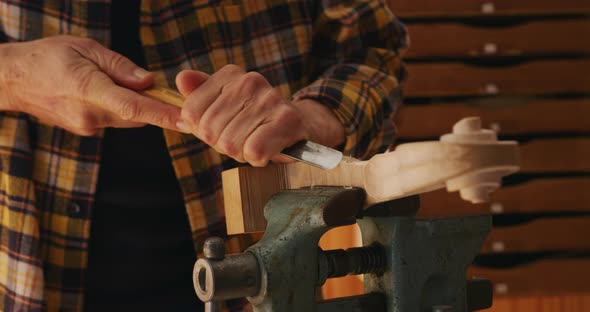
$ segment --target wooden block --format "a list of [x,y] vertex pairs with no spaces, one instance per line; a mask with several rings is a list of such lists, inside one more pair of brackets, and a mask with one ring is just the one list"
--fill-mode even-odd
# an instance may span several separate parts
[[488,95],[540,95],[563,94],[585,94],[590,93],[590,60],[543,60],[507,67],[494,67],[490,68],[451,63],[414,63],[407,66],[409,77],[404,87],[404,96],[409,97],[479,96]]
[[590,284],[587,279],[590,275],[590,259],[584,258],[579,259],[550,259],[542,260],[525,265],[506,269],[485,268],[472,266],[468,271],[468,276],[484,278],[490,279],[493,282],[495,291],[494,295],[495,299],[508,296],[549,295],[553,295],[579,293],[586,293],[590,292]]
[[396,15],[403,18],[430,17],[456,17],[479,16],[502,16],[559,15],[581,14],[590,12],[590,3],[586,0],[563,0],[559,1],[547,0],[496,0],[492,1],[486,0],[447,0],[443,1],[437,0],[389,0],[389,6]]
[[234,234],[264,230],[266,225],[263,215],[264,206],[271,196],[281,190],[323,185],[336,186],[350,186],[362,188],[366,193],[366,207],[371,205],[436,189],[446,186],[449,191],[459,191],[463,199],[474,202],[485,201],[489,193],[498,187],[501,177],[518,170],[518,148],[514,142],[508,141],[497,142],[491,131],[479,130],[470,134],[467,129],[475,125],[470,123],[473,119],[465,119],[455,125],[453,134],[443,136],[441,142],[435,141],[403,144],[398,146],[395,151],[377,155],[367,161],[345,161],[332,170],[324,170],[301,163],[295,163],[271,166],[263,168],[241,167],[223,172],[222,177],[228,234]]
[[590,212],[590,178],[582,177],[537,179],[524,183],[502,188],[490,195],[490,202],[483,204],[472,204],[462,200],[457,194],[448,193],[444,190],[438,190],[420,195],[421,207],[417,215],[424,217],[435,217],[460,215],[501,214],[523,213],[525,214],[538,213]]
[[568,217],[566,218],[547,218],[537,219],[527,223],[512,226],[498,227],[494,227],[482,246],[481,253],[504,253],[519,252],[517,253],[552,251],[590,251],[590,217]]
[[459,103],[444,102],[426,105],[407,105],[402,107],[396,118],[396,124],[398,128],[398,137],[408,139],[433,138],[450,128],[455,120],[469,116],[480,116],[484,126],[494,129],[501,135],[516,135],[536,133],[557,133],[590,132],[590,123],[588,117],[590,113],[590,99],[583,98],[571,99],[504,99],[500,98],[483,101],[475,101]]
[[531,141],[521,145],[522,166],[521,171],[527,173],[560,172],[586,172],[590,171],[590,137],[582,137],[580,138],[540,139]]
[[[459,58],[482,57],[515,56],[538,56],[576,54],[590,54],[590,40],[580,40],[580,38],[590,38],[590,19],[575,19],[573,20],[547,20],[535,21],[511,27],[476,27],[455,23],[413,23],[407,25],[411,40],[411,46],[404,55],[405,60],[411,60],[427,58]],[[564,35],[569,33],[576,33],[576,36]]]

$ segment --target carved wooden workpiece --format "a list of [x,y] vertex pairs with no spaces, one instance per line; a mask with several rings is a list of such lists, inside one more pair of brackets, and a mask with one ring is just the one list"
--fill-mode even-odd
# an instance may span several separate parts
[[515,141],[497,141],[495,133],[489,130],[481,130],[479,118],[466,118],[456,124],[453,129],[453,133],[442,136],[440,141],[436,141],[402,144],[392,152],[377,155],[367,161],[344,160],[338,167],[331,170],[324,170],[301,163],[294,163],[270,166],[263,168],[243,167],[225,171],[222,175],[228,233],[233,234],[248,232],[263,231],[266,225],[263,214],[264,205],[272,195],[281,190],[324,185],[363,188],[367,194],[365,206],[438,189],[446,186],[448,191],[459,191],[463,199],[476,203],[487,201],[489,193],[499,187],[502,177],[518,170],[518,147]]

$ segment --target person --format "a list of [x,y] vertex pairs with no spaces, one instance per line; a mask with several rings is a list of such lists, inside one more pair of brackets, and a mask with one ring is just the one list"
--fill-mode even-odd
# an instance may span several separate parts
[[[299,140],[307,139],[343,150],[347,154],[362,159],[385,150],[392,142],[395,131],[392,118],[401,98],[401,83],[405,75],[400,53],[407,43],[405,29],[381,0],[332,1],[287,0],[265,1],[210,0],[42,1],[0,0],[0,306],[3,311],[101,311],[105,310],[196,311],[200,308],[192,287],[191,270],[205,238],[214,235],[225,235],[220,173],[241,163],[259,166],[285,161],[278,152]],[[176,88],[187,98],[182,109],[143,96],[138,92],[156,83]],[[227,242],[234,250],[251,241],[243,237]]]

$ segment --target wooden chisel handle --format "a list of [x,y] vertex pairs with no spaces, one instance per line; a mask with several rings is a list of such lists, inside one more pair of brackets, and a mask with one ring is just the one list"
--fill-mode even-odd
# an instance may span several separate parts
[[185,99],[183,95],[176,91],[166,87],[155,85],[148,89],[138,92],[143,95],[177,107],[182,108]]

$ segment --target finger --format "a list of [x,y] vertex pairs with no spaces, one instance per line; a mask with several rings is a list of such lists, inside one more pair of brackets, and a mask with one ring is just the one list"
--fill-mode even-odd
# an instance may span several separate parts
[[225,125],[217,141],[217,148],[223,153],[239,161],[245,162],[243,155],[243,147],[248,137],[262,124],[268,120],[269,116],[268,105],[248,105],[238,113],[234,118]]
[[205,82],[209,77],[206,73],[190,70],[184,70],[179,73],[176,77],[176,85],[181,94],[186,97]]
[[206,111],[222,92],[223,84],[219,83],[216,79],[208,79],[195,90],[187,95],[180,115],[182,122],[177,125],[186,132],[191,132],[207,143],[212,139],[211,134],[206,132],[202,134],[198,132],[200,122]]
[[285,148],[292,145],[301,140],[306,138],[305,133],[300,129],[303,129],[301,121],[283,114],[279,114],[278,118],[268,123],[260,125],[246,140],[243,151],[244,159],[254,166],[265,166],[269,160],[281,152]]
[[180,117],[180,109],[172,105],[166,104],[141,95],[131,90],[115,85],[106,77],[97,75],[91,82],[85,92],[88,100],[91,101],[103,109],[115,114],[121,120],[139,123],[145,123],[155,125],[164,128],[180,131],[177,127],[176,124]]
[[85,39],[80,41],[82,43],[74,46],[81,55],[91,60],[105,73],[114,81],[120,85],[135,90],[141,90],[146,88],[153,84],[154,78],[153,74],[138,66],[128,59],[120,54],[106,48],[96,41]]
[[110,123],[110,127],[117,128],[138,128],[143,127],[147,125],[146,123],[129,121],[123,120],[116,118]]
[[[202,116],[197,132],[208,139],[208,145],[217,145],[219,139],[225,128],[231,124],[236,125],[231,121],[240,116],[240,132],[244,132],[244,128],[251,128],[256,126],[256,119],[260,119],[264,117],[264,112],[256,108],[260,106],[256,102],[256,94],[252,95],[241,95],[222,93],[209,107]],[[226,154],[230,156],[237,150],[231,146],[227,146],[228,150]],[[253,115],[250,111],[257,110],[261,114]],[[246,115],[251,118],[245,120],[242,115]],[[220,147],[224,151],[223,141]]]
[[271,157],[270,161],[271,161],[274,163],[291,163],[297,161],[293,159],[281,154],[274,155],[276,156]]

